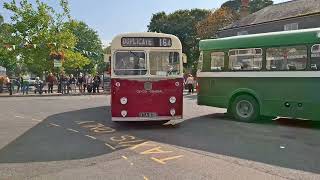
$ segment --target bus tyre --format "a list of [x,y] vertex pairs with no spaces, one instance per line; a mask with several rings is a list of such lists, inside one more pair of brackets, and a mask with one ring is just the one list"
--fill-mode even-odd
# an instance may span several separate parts
[[240,95],[235,98],[231,105],[231,110],[233,115],[236,120],[243,122],[252,122],[258,120],[260,112],[260,110],[258,102],[257,103],[256,99],[249,95]]

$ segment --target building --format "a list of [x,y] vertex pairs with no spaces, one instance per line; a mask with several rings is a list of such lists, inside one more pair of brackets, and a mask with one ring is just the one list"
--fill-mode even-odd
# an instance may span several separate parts
[[[272,32],[291,30],[304,29],[320,27],[320,0],[293,0],[286,2],[272,5],[258,11],[254,13],[241,18],[240,20],[222,29],[218,33],[218,37],[220,38],[240,35],[253,34]],[[242,7],[244,11],[248,10],[247,4],[247,0],[242,0]],[[243,15],[248,13],[242,12]]]

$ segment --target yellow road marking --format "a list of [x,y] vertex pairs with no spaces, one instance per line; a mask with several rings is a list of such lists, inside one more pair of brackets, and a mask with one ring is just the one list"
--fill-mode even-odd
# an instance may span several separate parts
[[14,116],[17,118],[25,118],[22,116]]
[[140,142],[144,140],[136,140],[134,141],[126,141],[118,143],[120,144],[126,144],[131,143]]
[[52,123],[49,124],[57,127],[61,127],[62,126]]
[[66,129],[73,132],[77,132],[78,134],[79,131],[72,129],[68,128]]
[[115,148],[109,144],[106,143],[104,144],[113,150],[117,149]]
[[153,160],[161,164],[166,164],[165,160],[166,161],[174,159],[177,159],[183,157],[183,155],[179,155],[181,156],[176,156],[160,159],[152,157],[150,158]]
[[84,135],[87,137],[91,138],[92,139],[97,139],[95,137],[88,135]]
[[122,156],[122,158],[127,160],[128,158],[126,156]]
[[144,180],[150,180],[145,176],[143,176]]

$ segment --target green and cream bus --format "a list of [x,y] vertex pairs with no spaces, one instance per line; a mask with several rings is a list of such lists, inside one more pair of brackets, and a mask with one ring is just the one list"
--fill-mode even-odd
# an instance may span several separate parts
[[198,104],[229,109],[228,113],[232,114],[237,120],[248,122],[260,119],[261,116],[272,117],[288,117],[298,119],[320,120],[320,28],[312,29],[268,33],[251,35],[238,36],[225,38],[202,40],[199,45],[201,52],[198,65],[198,81],[199,85]]

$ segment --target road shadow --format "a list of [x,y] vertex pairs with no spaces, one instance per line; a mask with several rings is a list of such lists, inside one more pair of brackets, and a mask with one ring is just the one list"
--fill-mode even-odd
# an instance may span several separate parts
[[155,129],[138,123],[133,126],[129,124],[125,124],[117,127],[118,131],[139,137],[145,139],[183,147],[200,150],[207,152],[234,157],[277,166],[316,173],[320,173],[320,159],[317,158],[320,151],[320,130],[319,132],[320,123],[309,121],[297,121],[285,119],[280,119],[276,121],[268,121],[266,120],[255,123],[244,123],[235,121],[223,113],[218,113],[205,116],[189,119],[175,128],[161,128]]
[[[104,118],[111,115],[108,113],[110,109],[109,107],[98,107],[100,108],[85,109],[77,111],[58,114],[48,117],[33,127],[0,150],[0,163],[14,163],[37,162],[55,161],[79,159],[88,158],[112,152],[112,151],[99,141],[95,141],[85,136],[86,132],[81,132],[79,128],[77,129],[75,121],[80,120],[92,120],[95,115],[99,115]],[[79,133],[68,130],[68,128],[79,131]]]
[[[88,158],[110,153],[115,151],[104,145],[113,137],[120,137],[124,135],[129,135],[141,139],[140,143],[144,141],[155,141],[178,146],[205,151],[205,152],[223,155],[294,169],[317,173],[320,173],[320,159],[317,158],[320,151],[320,138],[319,123],[283,120],[258,123],[243,123],[234,121],[223,114],[213,114],[205,116],[193,118],[187,120],[177,126],[163,125],[163,122],[145,122],[117,123],[111,122],[110,112],[110,108],[106,106],[61,113],[51,116],[41,122],[0,150],[0,163],[13,163],[36,162],[68,160]],[[109,133],[93,133],[92,128],[96,131],[90,122],[97,124],[109,129]],[[97,137],[96,141],[84,135]],[[72,132],[67,129],[72,129],[78,131],[78,133]],[[56,128],[53,124],[61,126]],[[89,121],[89,126],[85,123]]]

